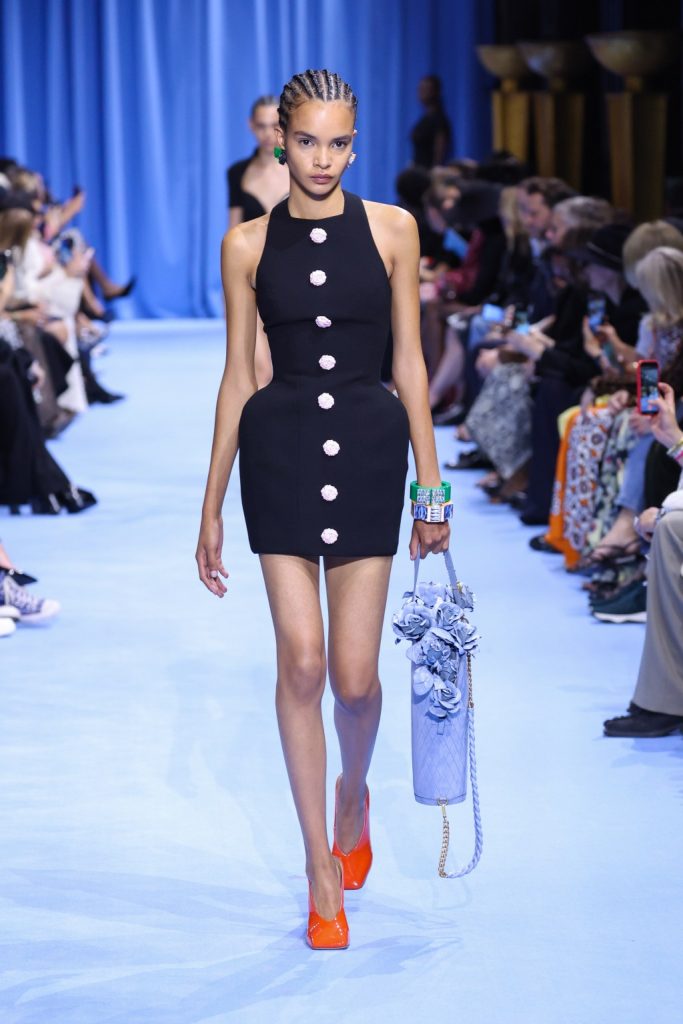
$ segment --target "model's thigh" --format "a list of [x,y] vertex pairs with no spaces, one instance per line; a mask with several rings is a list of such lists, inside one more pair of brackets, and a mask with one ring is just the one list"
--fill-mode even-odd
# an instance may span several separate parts
[[345,559],[325,556],[325,572],[329,614],[328,657],[330,679],[334,689],[356,687],[364,690],[376,684],[377,664],[392,560],[391,556]]
[[324,633],[320,602],[318,560],[288,555],[259,555],[276,636],[278,668],[278,679],[298,680],[303,687],[313,685],[317,679],[323,685],[325,676],[325,652]]

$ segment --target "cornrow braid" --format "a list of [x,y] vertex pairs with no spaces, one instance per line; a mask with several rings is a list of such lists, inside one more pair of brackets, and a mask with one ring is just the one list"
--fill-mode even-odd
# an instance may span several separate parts
[[348,84],[338,75],[325,69],[321,70],[309,69],[302,73],[295,74],[284,87],[280,97],[278,109],[279,124],[283,132],[286,132],[290,114],[298,106],[308,100],[319,100],[325,102],[339,100],[346,103],[352,110],[355,118],[357,107],[357,98]]

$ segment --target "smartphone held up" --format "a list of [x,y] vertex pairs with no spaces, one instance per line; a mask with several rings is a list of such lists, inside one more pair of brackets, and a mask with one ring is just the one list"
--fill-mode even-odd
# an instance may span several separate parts
[[640,360],[637,364],[636,374],[637,384],[637,408],[641,415],[652,416],[658,413],[657,399],[659,398],[659,363],[655,360]]

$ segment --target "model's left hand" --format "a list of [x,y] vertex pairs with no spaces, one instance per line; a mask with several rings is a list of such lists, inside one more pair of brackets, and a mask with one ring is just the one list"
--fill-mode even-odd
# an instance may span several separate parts
[[448,550],[450,539],[450,523],[427,523],[420,520],[414,520],[409,548],[411,560],[415,560],[419,554],[422,559],[429,553],[441,553]]

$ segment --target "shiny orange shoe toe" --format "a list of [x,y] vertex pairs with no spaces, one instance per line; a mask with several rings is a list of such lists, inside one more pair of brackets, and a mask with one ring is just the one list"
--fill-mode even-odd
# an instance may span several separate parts
[[348,948],[349,943],[349,930],[344,908],[344,893],[343,870],[340,863],[340,908],[336,915],[333,919],[321,918],[316,908],[311,884],[309,880],[309,914],[307,930],[307,943],[313,949],[321,950],[342,949]]
[[366,790],[363,827],[359,838],[352,850],[346,853],[339,847],[336,837],[336,822],[337,814],[336,809],[339,786],[341,779],[340,775],[336,785],[334,841],[332,851],[333,855],[338,858],[342,865],[344,882],[344,889],[349,890],[358,890],[364,885],[373,862],[373,856],[370,840],[369,817],[369,790]]

